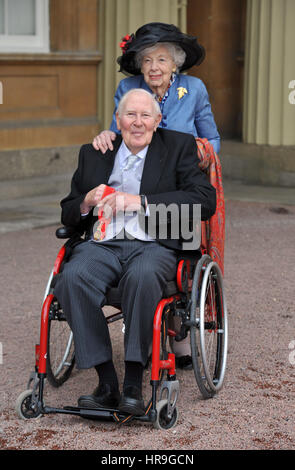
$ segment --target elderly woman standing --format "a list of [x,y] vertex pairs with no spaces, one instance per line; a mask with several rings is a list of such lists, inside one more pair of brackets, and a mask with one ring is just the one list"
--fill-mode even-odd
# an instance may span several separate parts
[[118,132],[115,117],[117,105],[124,93],[133,88],[142,88],[152,93],[161,106],[162,120],[159,127],[190,133],[196,137],[205,138],[212,144],[216,153],[220,151],[220,137],[213,116],[206,87],[200,79],[180,73],[202,62],[205,56],[205,51],[195,38],[182,33],[176,26],[162,23],[150,23],[138,29],[134,35],[126,36],[121,44],[123,54],[117,59],[121,71],[132,76],[124,79],[120,82],[115,94],[115,108],[112,122],[109,130],[102,131],[93,141],[93,146],[105,152],[108,148],[112,149],[112,141],[115,137],[114,133]]
[[[199,65],[204,60],[205,50],[194,37],[182,33],[176,26],[164,23],[154,22],[140,27],[135,33],[124,37],[121,44],[122,54],[117,60],[121,72],[131,76],[122,80],[119,84],[114,97],[115,107],[112,122],[109,130],[102,131],[93,141],[93,147],[105,153],[108,149],[113,150],[112,142],[118,132],[115,115],[119,101],[126,92],[134,88],[142,88],[150,92],[159,103],[162,115],[162,119],[159,126],[168,129],[192,134],[196,138],[206,138],[212,145],[217,154],[220,149],[220,137],[213,116],[206,87],[202,81],[196,77],[185,75],[181,73],[195,65]],[[190,369],[192,365],[189,337],[180,342],[173,341],[172,348],[176,356],[176,363],[179,368]]]

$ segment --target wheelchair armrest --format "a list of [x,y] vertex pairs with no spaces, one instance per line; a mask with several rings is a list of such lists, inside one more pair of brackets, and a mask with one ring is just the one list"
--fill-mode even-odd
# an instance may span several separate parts
[[79,234],[76,229],[77,228],[66,226],[61,226],[63,227],[59,227],[56,231],[56,237],[59,239],[66,239],[70,238],[74,235],[79,235]]

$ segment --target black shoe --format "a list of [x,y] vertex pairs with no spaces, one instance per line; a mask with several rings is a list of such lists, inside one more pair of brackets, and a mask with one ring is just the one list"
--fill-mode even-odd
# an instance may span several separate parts
[[176,366],[177,368],[185,370],[191,370],[192,368],[192,359],[190,355],[186,355],[184,356],[180,356],[175,358]]
[[89,408],[93,409],[106,408],[117,408],[119,402],[120,396],[119,390],[111,390],[110,384],[100,384],[94,391],[92,395],[82,395],[78,400],[78,406],[82,408]]
[[145,414],[145,410],[144,401],[142,395],[140,391],[137,387],[133,386],[129,386],[124,389],[124,391],[121,396],[120,402],[118,407],[119,411],[130,415],[141,416]]

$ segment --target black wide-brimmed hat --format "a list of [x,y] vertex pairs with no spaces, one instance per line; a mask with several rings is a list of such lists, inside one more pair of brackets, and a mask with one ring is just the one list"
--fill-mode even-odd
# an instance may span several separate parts
[[132,75],[139,75],[141,72],[136,63],[135,57],[138,52],[145,48],[150,47],[158,43],[169,42],[179,45],[186,52],[186,59],[179,71],[183,71],[188,69],[195,65],[199,65],[204,60],[205,54],[205,49],[198,43],[197,38],[183,33],[175,25],[157,22],[153,22],[142,26],[133,34],[125,36],[120,44],[123,54],[116,60],[120,66],[120,72],[126,72]]

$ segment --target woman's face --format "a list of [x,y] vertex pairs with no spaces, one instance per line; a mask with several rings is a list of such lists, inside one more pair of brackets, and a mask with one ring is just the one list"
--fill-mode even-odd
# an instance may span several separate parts
[[176,70],[176,67],[174,62],[165,46],[160,46],[154,50],[145,54],[143,57],[141,67],[141,72],[143,73],[145,81],[148,85],[155,93],[159,94],[158,91],[161,90],[164,94],[169,84],[172,72]]

